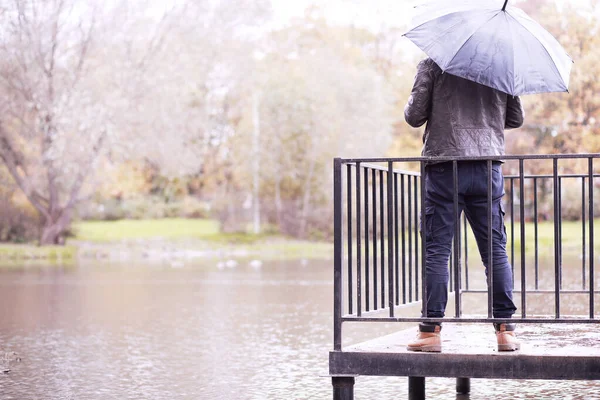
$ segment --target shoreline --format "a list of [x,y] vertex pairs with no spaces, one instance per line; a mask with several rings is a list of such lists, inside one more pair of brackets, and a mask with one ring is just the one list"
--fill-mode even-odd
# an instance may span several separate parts
[[333,244],[326,242],[314,242],[275,237],[268,237],[249,243],[234,243],[197,239],[170,239],[160,238],[134,239],[106,242],[81,241],[71,240],[64,246],[40,246],[33,244],[0,244],[0,268],[25,266],[29,264],[60,265],[68,265],[87,260],[94,261],[100,260],[114,262],[146,262],[150,263],[165,262],[176,262],[204,260],[253,259],[263,261],[280,260],[329,259],[333,257]]

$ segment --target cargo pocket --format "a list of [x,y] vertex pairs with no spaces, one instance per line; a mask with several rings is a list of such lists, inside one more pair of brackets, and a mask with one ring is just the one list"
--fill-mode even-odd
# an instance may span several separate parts
[[[425,210],[425,219],[426,217],[425,226],[425,237],[427,241],[432,241],[433,239],[433,221],[435,213],[435,206],[427,206]],[[421,232],[422,237],[423,236],[423,232]]]
[[505,215],[506,213],[503,205],[501,201],[499,203],[499,215],[497,225],[498,232],[500,232],[502,236],[503,242],[506,243],[507,239],[507,235],[506,228],[504,223]]

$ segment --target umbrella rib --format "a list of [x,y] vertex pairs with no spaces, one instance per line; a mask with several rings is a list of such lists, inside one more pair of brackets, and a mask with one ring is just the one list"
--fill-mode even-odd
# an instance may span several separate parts
[[[517,23],[530,33],[538,42],[542,47],[549,57],[552,62],[551,63],[552,66],[554,71],[558,76],[565,87],[565,90],[568,90],[565,81],[556,64],[552,55],[542,41],[540,41],[538,37],[524,25],[517,20],[519,19],[517,19],[508,12],[506,14],[509,16]],[[542,29],[544,29],[543,26]]]
[[423,50],[426,52],[435,44],[438,42],[439,38],[445,37],[446,35],[460,25],[460,22],[458,22],[453,25],[449,27],[445,30],[440,32],[437,36],[435,36],[427,46],[423,46]]
[[459,13],[461,12],[449,12],[448,14],[444,14],[438,17],[428,20],[425,21],[420,24],[413,27],[408,31],[403,34],[402,36],[405,36],[415,30],[421,27],[426,24],[430,23],[436,19],[444,17]]
[[[511,94],[512,92],[514,97],[516,82],[515,84],[516,64],[516,60],[514,48],[514,32],[512,28],[511,24],[509,24],[507,19],[507,25],[513,39],[512,43],[513,43],[512,49],[513,63],[513,78],[511,81],[512,87]],[[505,13],[505,19],[507,14],[509,13]]]
[[[426,24],[433,22],[435,20],[455,14],[459,14],[470,10],[460,10],[458,11],[452,11],[445,14],[438,15],[434,18],[428,19],[418,25],[412,27],[406,32],[401,36],[405,36],[410,33],[414,30],[419,28]],[[480,11],[494,11],[489,9],[485,8],[487,9],[483,9]]]
[[447,65],[453,64],[452,63],[458,54],[463,48],[480,29],[499,14],[502,11],[497,11],[499,12],[495,14],[491,17],[484,23],[479,26],[467,39],[459,48],[454,55]]

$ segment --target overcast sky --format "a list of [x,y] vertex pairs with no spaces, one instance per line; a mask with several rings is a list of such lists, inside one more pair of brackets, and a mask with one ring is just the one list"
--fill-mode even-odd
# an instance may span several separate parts
[[271,0],[273,5],[274,19],[277,23],[285,24],[291,18],[303,15],[305,9],[312,4],[317,5],[323,12],[327,20],[335,24],[353,24],[373,30],[379,30],[383,27],[405,27],[410,20],[412,9],[419,2],[411,0],[379,0],[375,1],[357,0]]
[[[412,17],[412,13],[415,5],[423,3],[424,0],[297,0],[271,0],[273,7],[275,25],[285,25],[291,18],[303,15],[305,9],[311,4],[315,4],[323,11],[325,16],[331,23],[340,24],[353,24],[377,31],[384,27],[397,27],[402,28],[406,27]],[[590,6],[590,0],[555,0],[559,8],[564,4],[569,3],[579,6]],[[524,0],[510,0],[510,4],[517,5]],[[504,0],[498,0],[501,8]]]

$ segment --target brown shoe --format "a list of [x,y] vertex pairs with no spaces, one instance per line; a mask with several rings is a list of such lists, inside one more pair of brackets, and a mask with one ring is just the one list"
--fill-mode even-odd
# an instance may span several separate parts
[[407,345],[407,350],[410,351],[435,352],[441,352],[441,326],[437,325],[433,325],[427,326],[420,325],[418,334],[416,339],[412,342]]
[[514,331],[515,329],[515,324],[507,324],[503,323],[501,324],[494,324],[494,328],[495,327],[498,346],[498,351],[515,351],[520,349],[520,343],[517,339]]

